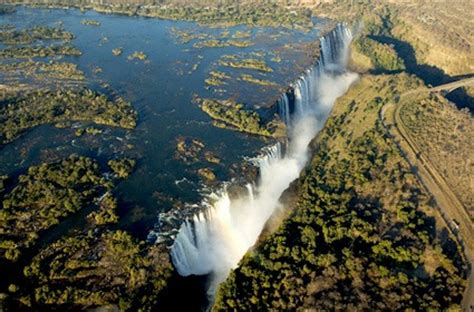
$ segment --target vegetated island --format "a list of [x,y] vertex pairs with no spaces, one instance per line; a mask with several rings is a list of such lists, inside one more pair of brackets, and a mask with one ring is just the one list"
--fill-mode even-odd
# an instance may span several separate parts
[[101,23],[99,21],[91,19],[82,19],[80,23],[84,25],[91,26],[95,26],[97,27],[101,25]]
[[[44,310],[57,309],[84,309],[113,305],[125,311],[138,306],[145,310],[152,310],[162,290],[166,286],[173,271],[167,252],[163,247],[146,244],[125,231],[116,228],[119,221],[117,200],[114,193],[116,183],[130,175],[136,164],[135,160],[127,158],[110,159],[106,161],[108,169],[92,158],[73,155],[61,160],[33,165],[17,174],[0,176],[0,263],[2,278],[0,296],[0,309]],[[63,44],[30,46],[42,40],[70,41],[75,36],[61,29],[39,26],[19,30],[8,26],[0,28],[0,42],[13,46],[0,50],[0,57],[7,59],[29,59],[24,61],[7,60],[0,65],[0,72],[6,80],[0,96],[0,145],[10,143],[31,128],[46,124],[54,124],[59,127],[69,126],[75,121],[132,129],[136,126],[137,114],[130,103],[121,98],[112,98],[88,88],[80,87],[79,83],[87,79],[75,64],[58,61],[62,55],[78,56],[82,53],[72,46]],[[75,130],[76,135],[88,134],[97,135],[103,132],[99,129],[91,126]],[[136,53],[138,59],[147,58],[143,53]],[[50,58],[42,61],[30,60],[33,58]],[[83,218],[79,225],[74,225],[77,218]],[[73,227],[68,228],[72,221]]]
[[285,136],[286,127],[279,118],[275,118],[265,123],[257,112],[245,109],[243,104],[239,104],[232,100],[227,100],[205,99],[195,96],[193,100],[208,115],[215,120],[214,124],[218,127],[228,128],[252,134],[270,137],[280,138]]
[[83,53],[78,49],[72,46],[68,45],[51,45],[49,46],[35,46],[13,47],[8,47],[0,50],[0,58],[26,58],[28,59],[36,57],[51,57],[59,55],[70,56],[79,56]]
[[[95,161],[89,158],[72,155],[60,161],[30,167],[25,175],[20,175],[18,179],[2,177],[0,185],[1,204],[3,208],[0,217],[0,234],[2,238],[0,246],[0,260],[4,282],[10,281],[7,293],[0,293],[2,307],[14,306],[29,309],[49,309],[53,308],[82,309],[113,304],[123,310],[138,306],[149,310],[155,305],[158,295],[171,275],[172,269],[167,253],[158,246],[150,246],[134,238],[129,233],[110,227],[118,222],[117,201],[113,194],[114,185],[117,178],[128,176],[133,169],[134,161],[130,159],[113,159],[108,162],[111,171],[105,170]],[[54,242],[45,246],[38,244],[43,238],[46,231],[81,210],[92,210],[86,217],[87,226],[84,230],[73,229]],[[2,268],[12,268],[23,277],[12,276]],[[26,258],[33,249],[39,249],[32,258]],[[116,178],[110,179],[111,172]]]
[[218,61],[219,65],[229,67],[236,68],[251,69],[263,72],[273,72],[272,68],[266,64],[264,60],[252,59],[254,58],[239,59],[234,55],[225,55]]
[[147,59],[147,55],[144,52],[140,51],[135,51],[126,58],[129,60],[135,60],[135,59],[143,61]]
[[[71,33],[60,28],[41,26],[33,26],[29,28],[17,29],[13,26],[6,25],[5,27],[0,28],[0,42],[11,46],[0,50],[0,57],[8,59],[0,64],[0,70],[6,82],[25,82],[28,80],[29,85],[37,85],[58,84],[67,85],[77,84],[85,80],[84,73],[78,69],[77,65],[69,62],[61,62],[56,60],[64,56],[79,56],[82,54],[80,50],[68,44],[75,36]],[[31,45],[36,43],[51,40],[60,41],[62,44],[46,45]],[[50,58],[46,61],[32,60],[32,58]],[[19,59],[14,61],[9,59]]]
[[132,129],[136,126],[137,115],[131,104],[121,98],[111,101],[104,95],[99,94],[89,89],[85,88],[81,90],[66,89],[52,90],[38,90],[19,95],[1,100],[0,111],[0,143],[3,144],[11,142],[24,132],[29,129],[39,125],[46,124],[65,123],[73,121],[87,121],[110,126]]
[[40,234],[71,214],[76,212],[87,204],[91,204],[93,198],[99,196],[100,192],[106,192],[110,187],[109,182],[102,176],[98,164],[89,158],[73,156],[60,162],[30,167],[25,175],[20,176],[17,183],[12,190],[2,197],[1,233],[2,237],[1,252],[0,257],[15,262],[20,256],[22,249],[30,247],[38,240]]
[[72,33],[56,27],[36,26],[35,27],[24,29],[19,30],[11,29],[0,31],[0,42],[7,45],[12,45],[27,44],[32,43],[38,40],[59,40],[70,41],[75,37]]
[[0,72],[7,77],[22,77],[20,78],[31,77],[40,80],[52,80],[50,79],[66,81],[84,81],[85,77],[83,72],[79,70],[76,64],[65,62],[51,61],[47,62],[33,61],[20,62],[4,63],[0,64]]

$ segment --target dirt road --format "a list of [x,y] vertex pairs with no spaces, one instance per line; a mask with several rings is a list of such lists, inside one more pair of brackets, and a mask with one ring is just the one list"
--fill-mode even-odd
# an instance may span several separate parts
[[424,93],[435,92],[449,92],[459,87],[467,85],[474,84],[474,78],[469,78],[429,89],[425,88],[410,91],[401,95],[398,104],[392,103],[385,105],[382,109],[379,117],[403,152],[404,156],[414,169],[416,167],[416,172],[426,190],[432,195],[437,204],[440,209],[439,211],[446,225],[457,239],[464,251],[466,258],[470,264],[470,269],[467,286],[462,304],[463,311],[474,312],[474,276],[473,272],[474,262],[474,228],[469,215],[465,208],[455,195],[444,179],[432,164],[427,156],[423,154],[414,140],[410,137],[409,133],[400,116],[400,111],[404,105],[410,105],[410,99]]

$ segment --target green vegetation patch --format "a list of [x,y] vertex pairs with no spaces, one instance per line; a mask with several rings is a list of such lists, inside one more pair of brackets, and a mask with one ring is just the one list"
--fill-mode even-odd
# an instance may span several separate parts
[[0,194],[4,192],[6,185],[9,179],[10,178],[6,175],[0,175]]
[[205,84],[211,86],[221,86],[227,84],[225,81],[221,80],[220,79],[213,76],[210,77],[205,79]]
[[256,250],[248,253],[219,289],[213,311],[225,311],[237,309],[241,311],[350,310],[458,310],[465,286],[464,273],[466,267],[461,252],[436,222],[430,200],[378,117],[379,111],[387,101],[393,101],[402,92],[418,86],[417,81],[405,75],[377,77],[365,77],[337,102],[330,118],[315,142],[315,153],[310,165],[297,184],[297,198],[288,217],[274,233],[267,237]]
[[210,6],[202,7],[180,6],[157,8],[155,12],[149,9],[150,15],[168,19],[189,20],[196,21],[203,24],[211,24],[225,26],[230,26],[242,24],[261,26],[271,26],[275,27],[282,26],[290,28],[301,28],[308,29],[312,27],[311,12],[302,8],[295,8],[291,10],[279,5],[266,3],[242,4],[237,4],[222,6]]
[[91,26],[96,26],[96,27],[101,25],[101,23],[99,21],[91,19],[82,19],[80,23],[84,25]]
[[126,158],[122,158],[120,159],[116,159],[110,160],[108,161],[108,165],[117,176],[121,178],[127,178],[131,173],[134,169],[136,162],[135,160]]
[[378,69],[386,71],[401,71],[405,69],[404,61],[399,57],[394,49],[389,45],[378,42],[368,37],[363,36],[359,38],[355,41],[353,46],[358,52],[367,56],[371,61],[374,66]]
[[216,47],[227,47],[229,46],[227,42],[225,41],[220,40],[216,39],[210,39],[208,40],[196,42],[193,46],[195,48]]
[[195,138],[185,137],[177,137],[176,150],[174,156],[175,159],[180,161],[186,164],[193,164],[198,162],[202,162],[206,161],[212,164],[219,164],[220,160],[218,156],[214,153],[210,151],[205,149],[206,148],[205,144],[201,141]]
[[251,32],[249,31],[241,31],[237,30],[232,36],[232,38],[239,39],[250,38],[251,36]]
[[242,74],[240,77],[241,80],[255,84],[263,86],[277,86],[279,85],[275,83],[267,80],[256,78],[251,75],[246,74]]
[[108,182],[102,176],[98,164],[89,158],[72,156],[60,162],[30,167],[27,173],[18,177],[18,182],[11,191],[3,196],[2,205],[0,212],[0,257],[13,261],[17,260],[23,248],[31,247],[38,239],[40,233],[56,224],[69,215],[76,212],[92,201],[101,189],[109,188]]
[[254,111],[246,110],[243,105],[230,100],[203,99],[196,97],[195,100],[203,111],[209,115],[212,118],[217,121],[216,126],[233,128],[240,131],[258,135],[266,136],[281,137],[284,133],[282,126],[276,119],[266,123],[263,122],[258,113]]
[[46,57],[52,57],[60,55],[69,56],[78,56],[83,55],[81,51],[75,47],[67,45],[52,45],[48,46],[34,46],[14,47],[10,47],[0,50],[0,58],[23,58]]
[[119,47],[112,49],[112,54],[115,56],[120,56],[123,52],[123,48]]
[[147,59],[147,55],[144,52],[140,51],[135,51],[130,55],[128,56],[128,60],[133,60],[135,59],[142,60],[142,61]]
[[206,85],[217,86],[219,86],[227,84],[228,83],[224,80],[228,80],[232,78],[224,72],[214,71],[212,71],[208,74],[211,75],[207,78],[205,80]]
[[104,132],[102,130],[95,127],[88,127],[86,128],[79,128],[75,131],[75,135],[79,137],[85,134],[92,135],[98,135]]
[[206,182],[211,182],[215,181],[216,177],[213,171],[209,168],[199,168],[197,172],[200,177]]
[[166,251],[157,246],[149,246],[136,240],[126,232],[117,230],[113,231],[79,233],[63,238],[43,249],[23,271],[33,289],[29,292],[24,294],[23,302],[29,305],[33,304],[37,307],[50,308],[68,307],[70,309],[82,309],[113,304],[119,307],[122,311],[137,308],[147,311],[153,310],[159,293],[165,287],[172,272],[172,267]]
[[118,223],[119,219],[118,215],[116,214],[118,205],[115,197],[109,191],[100,197],[99,202],[99,209],[90,213],[87,217],[91,223],[97,226],[112,224]]
[[201,157],[201,153],[205,147],[204,143],[196,139],[182,137],[177,138],[176,149],[174,158],[183,162],[187,164],[191,164],[199,161]]
[[180,43],[185,44],[197,39],[203,40],[208,38],[210,34],[199,32],[200,33],[195,33],[192,31],[185,30],[181,30],[175,27],[171,27],[171,33],[178,38]]
[[28,44],[38,40],[62,40],[69,41],[73,39],[74,35],[70,32],[66,31],[61,28],[41,26],[36,26],[31,28],[18,30],[12,29],[4,30],[0,31],[0,42],[4,44],[12,45],[21,44]]
[[252,59],[253,58],[243,59],[239,60],[234,57],[227,57],[225,56],[219,60],[219,65],[228,67],[237,68],[251,69],[263,72],[273,72],[272,68],[266,64],[264,60]]
[[39,125],[51,123],[74,121],[87,121],[105,125],[133,129],[136,125],[137,115],[130,103],[120,98],[113,101],[109,100],[105,95],[101,95],[88,89],[77,90],[60,90],[54,91],[48,90],[44,90],[35,91],[14,97],[6,99],[0,103],[0,143],[8,143],[14,140],[25,131]]
[[193,44],[194,49],[195,48],[200,48],[215,47],[219,48],[224,47],[229,47],[229,46],[242,48],[249,47],[254,45],[254,42],[247,40],[233,40],[235,39],[228,40],[210,39],[208,40],[200,41]]
[[76,64],[65,62],[49,61],[51,62],[26,61],[24,62],[4,63],[0,64],[0,72],[8,76],[23,77],[30,77],[38,79],[46,79],[69,80],[85,80],[84,73],[80,70],[79,70]]

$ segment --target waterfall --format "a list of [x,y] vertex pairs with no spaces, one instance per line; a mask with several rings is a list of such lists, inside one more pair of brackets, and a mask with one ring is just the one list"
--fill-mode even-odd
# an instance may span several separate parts
[[281,118],[286,125],[289,126],[290,124],[290,102],[288,97],[286,93],[283,93],[280,97],[280,98],[277,102],[278,113]]
[[345,25],[339,24],[334,30],[321,39],[321,57],[318,63],[304,73],[292,86],[294,94],[294,112],[290,112],[290,99],[287,93],[283,94],[277,104],[280,115],[288,127],[288,142],[284,149],[280,143],[269,147],[256,163],[260,172],[259,179],[254,185],[247,185],[247,193],[231,199],[225,188],[206,199],[203,203],[205,210],[183,223],[171,249],[172,261],[179,274],[185,276],[211,274],[208,292],[212,297],[218,285],[229,275],[231,269],[235,268],[242,257],[256,242],[266,222],[280,206],[279,198],[292,181],[296,180],[309,158],[308,144],[322,127],[336,99],[346,92],[351,83],[357,78],[356,74],[345,71],[352,34]]

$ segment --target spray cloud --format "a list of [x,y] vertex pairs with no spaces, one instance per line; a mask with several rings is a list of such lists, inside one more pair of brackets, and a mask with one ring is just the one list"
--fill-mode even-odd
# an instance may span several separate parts
[[235,268],[247,250],[255,244],[266,222],[280,205],[279,198],[284,191],[299,175],[309,158],[308,145],[322,127],[336,99],[346,92],[351,83],[357,78],[356,74],[345,71],[352,35],[345,25],[340,24],[330,33],[321,39],[321,60],[294,84],[294,112],[290,115],[290,100],[284,93],[279,101],[279,111],[288,127],[288,145],[284,154],[280,143],[267,148],[266,153],[258,159],[260,177],[256,184],[247,186],[248,193],[232,200],[224,188],[202,203],[207,206],[205,210],[183,223],[171,249],[172,260],[179,274],[184,276],[212,274],[208,294],[213,295],[218,285],[225,280],[231,269]]

